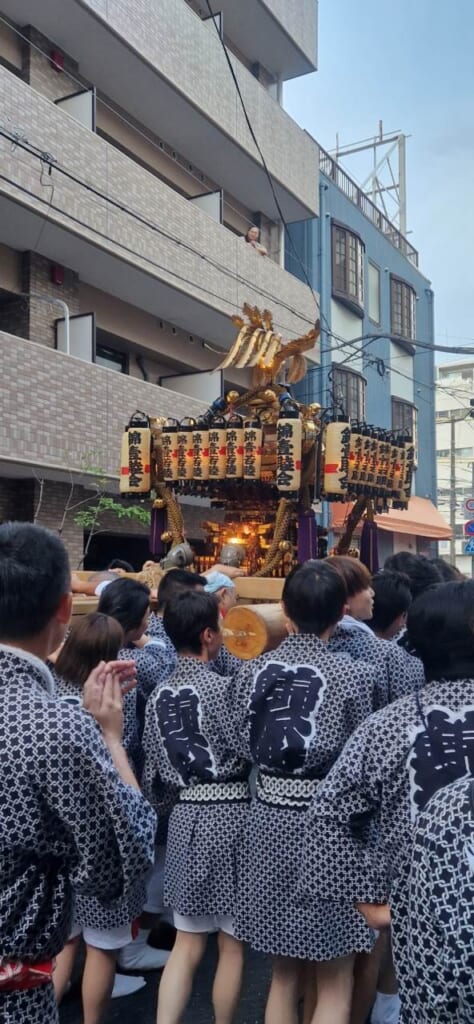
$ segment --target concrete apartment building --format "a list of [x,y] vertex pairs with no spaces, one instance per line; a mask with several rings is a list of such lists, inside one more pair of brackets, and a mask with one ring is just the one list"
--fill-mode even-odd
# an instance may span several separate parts
[[[474,513],[465,512],[464,505],[466,499],[474,497],[474,420],[471,416],[470,400],[474,398],[474,360],[461,362],[441,364],[437,368],[436,411],[436,447],[438,490],[438,506],[444,517],[454,525],[454,540],[440,542],[440,555],[452,562],[467,576],[471,576],[474,564],[472,556],[465,553],[466,541],[464,525],[466,521],[474,519]],[[454,480],[452,480],[451,446],[454,450]],[[454,428],[454,446],[450,445]]]
[[[320,215],[291,227],[293,242],[321,301],[321,361],[318,367],[312,367],[300,387],[303,401],[316,401],[337,413],[381,427],[410,432],[416,439],[417,463],[409,512],[397,517],[391,513],[379,519],[379,551],[381,564],[390,553],[406,548],[426,554],[436,554],[436,542],[447,530],[436,509],[436,452],[434,406],[435,376],[434,351],[421,346],[434,344],[434,295],[430,282],[421,271],[419,253],[372,200],[331,156],[320,149]],[[346,507],[336,504],[323,510],[323,522],[337,534],[341,531]],[[291,250],[287,251],[287,266],[297,275],[302,272]]]
[[[315,322],[318,308],[309,288],[285,268],[283,229],[268,177],[248,127],[221,41],[222,36],[285,221],[303,222],[319,214],[318,146],[281,108],[282,82],[315,70],[317,55],[317,0],[219,0],[217,18],[210,18],[206,0],[0,0],[0,335],[2,414],[0,425],[0,519],[22,516],[61,530],[75,565],[82,556],[84,535],[66,508],[93,493],[94,466],[116,487],[120,433],[133,410],[181,417],[199,412],[216,394],[181,395],[179,380],[167,387],[165,377],[214,369],[235,334],[229,319],[246,301],[272,310],[277,328],[288,340],[307,332]],[[264,259],[241,239],[251,223],[258,223],[269,255]],[[111,531],[144,534],[143,527],[122,528],[110,522]],[[64,302],[72,319],[67,353]]]

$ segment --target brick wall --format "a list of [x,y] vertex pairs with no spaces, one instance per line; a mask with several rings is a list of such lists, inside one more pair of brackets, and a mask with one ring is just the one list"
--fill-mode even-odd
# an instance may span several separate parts
[[[81,86],[74,80],[80,77],[78,63],[48,39],[31,25],[21,29],[23,35],[27,36],[33,45],[24,44],[23,51],[23,74],[26,81],[35,89],[54,102],[77,91]],[[50,59],[38,51],[40,50],[49,55],[56,49],[63,53],[64,61],[64,70],[58,71],[53,67]]]
[[[68,305],[70,317],[80,312],[79,286],[79,276],[68,268],[64,268],[64,285],[58,286],[52,283],[51,276],[53,262],[36,253],[28,252],[23,255],[24,276],[25,284],[24,290],[30,294],[37,294],[45,297],[56,296]],[[55,343],[55,332],[54,321],[63,315],[61,307],[53,303],[41,302],[31,298],[29,302],[29,314],[28,337],[32,340],[48,346],[54,349]]]
[[204,403],[151,384],[46,348],[39,354],[35,343],[0,333],[0,364],[2,368],[0,379],[0,458],[38,467],[71,471],[84,477],[92,467],[98,467],[107,477],[118,478],[121,437],[125,424],[136,409],[143,409],[151,416],[195,416],[207,408]]

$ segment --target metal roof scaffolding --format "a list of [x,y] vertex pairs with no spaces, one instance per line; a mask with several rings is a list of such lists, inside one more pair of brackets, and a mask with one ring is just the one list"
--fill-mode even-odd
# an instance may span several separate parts
[[373,202],[396,227],[405,238],[407,234],[406,156],[406,135],[401,132],[383,133],[383,122],[379,121],[379,135],[345,146],[340,146],[338,133],[336,137],[336,149],[329,154],[337,161],[357,153],[372,152],[373,156],[372,168],[361,185],[361,189],[372,198]]

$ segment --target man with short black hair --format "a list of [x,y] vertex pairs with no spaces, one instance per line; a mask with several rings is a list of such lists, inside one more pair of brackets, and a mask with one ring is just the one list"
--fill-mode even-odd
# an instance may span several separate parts
[[54,683],[44,660],[63,641],[71,613],[70,572],[66,551],[56,534],[25,522],[0,525],[0,787],[3,796],[0,811],[0,995],[2,1024],[54,1024],[58,1019],[52,983],[53,960],[65,944],[71,925],[74,890],[110,902],[123,896],[152,863],[156,817],[140,793],[121,743],[122,718],[121,686],[133,676],[133,665],[127,662],[98,666],[85,685],[84,704],[102,728],[102,738],[94,721],[80,710],[54,698]]
[[405,627],[407,614],[412,601],[408,577],[404,573],[393,571],[381,571],[372,577],[372,587],[374,594],[373,612],[372,617],[368,624],[378,637],[385,640],[391,640]]

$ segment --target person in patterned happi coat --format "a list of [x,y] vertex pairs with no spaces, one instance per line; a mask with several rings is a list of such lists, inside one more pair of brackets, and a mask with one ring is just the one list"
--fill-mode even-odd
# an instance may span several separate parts
[[[0,809],[0,1019],[3,1024],[57,1024],[58,1018],[52,981],[53,963],[70,933],[75,891],[94,896],[107,903],[125,896],[152,864],[156,816],[140,793],[121,742],[122,722],[121,685],[134,678],[134,666],[130,662],[110,663],[93,671],[84,688],[84,702],[91,715],[56,699],[53,680],[44,661],[64,638],[71,613],[70,570],[66,552],[58,536],[40,527],[20,522],[0,525],[0,786],[2,794]],[[91,714],[102,728],[101,736]]]
[[175,945],[164,971],[159,991],[157,1024],[176,1024],[180,1021],[191,992],[194,973],[205,949],[208,934],[217,930],[219,955],[213,990],[213,1003],[216,1024],[231,1024],[239,996],[243,963],[243,948],[234,936],[233,921],[238,864],[250,799],[248,783],[249,766],[238,752],[232,717],[234,692],[232,681],[209,670],[209,665],[217,656],[222,640],[219,606],[215,596],[195,590],[180,593],[167,602],[164,612],[164,627],[178,654],[176,669],[169,679],[148,702],[143,740],[145,751],[145,793],[162,814],[174,806],[170,816],[165,868],[165,903],[172,907],[177,936]]
[[471,776],[466,776],[437,792],[417,818],[408,868],[398,910],[401,933],[395,937],[400,947],[399,977],[404,1005],[409,1008],[405,1020],[419,1024],[473,1024],[474,1013],[474,782]]
[[[403,873],[409,851],[414,821],[434,794],[449,783],[474,772],[474,636],[473,631],[474,581],[439,585],[418,597],[409,610],[407,624],[408,639],[423,660],[427,681],[420,690],[397,701],[369,717],[349,739],[336,764],[317,791],[306,819],[300,876],[300,896],[305,904],[335,892],[339,900],[359,904],[373,926],[386,921],[384,906],[389,898],[393,916],[395,965],[405,957],[405,945],[397,940],[399,926],[403,934]],[[402,1021],[413,1024],[410,1005],[402,1006]],[[374,824],[379,839],[374,842]]]
[[369,663],[376,665],[385,680],[385,692],[381,692],[380,708],[397,698],[413,692],[416,686],[421,686],[424,680],[423,666],[418,658],[414,657],[395,643],[376,637],[367,622],[372,616],[374,595],[371,576],[367,568],[357,559],[347,556],[332,556],[327,560],[341,574],[347,589],[347,611],[331,638],[330,647],[332,651],[348,654],[356,660],[360,658]]
[[[119,653],[119,658],[133,659],[137,673],[137,684],[136,693],[127,696],[125,705],[127,749],[140,781],[143,769],[144,754],[141,742],[147,701],[160,683],[165,681],[173,670],[174,658],[160,637],[147,635],[150,613],[150,589],[137,580],[119,578],[106,587],[99,600],[98,611],[114,618],[122,627],[124,634],[124,644]],[[158,828],[154,872],[148,881],[146,902],[142,903],[138,932],[132,943],[121,946],[117,961],[119,967],[125,970],[151,971],[162,967],[168,958],[168,951],[151,947],[148,942],[151,931],[158,924],[164,908],[162,900],[162,869],[163,847],[166,840],[166,820],[161,819]]]
[[255,799],[252,804],[245,842],[235,921],[236,934],[255,948],[274,957],[272,981],[266,1011],[266,1024],[296,1024],[301,962],[313,962],[319,997],[313,1024],[347,1024],[350,1007],[355,952],[370,951],[374,937],[350,903],[340,906],[330,893],[303,909],[296,901],[304,815],[321,780],[326,776],[348,737],[379,703],[379,673],[369,665],[332,651],[329,639],[344,611],[347,597],[344,581],[331,564],[315,561],[293,571],[285,581],[282,600],[290,634],[277,649],[247,663],[235,680],[236,702],[240,714],[243,751],[258,769]]
[[[133,922],[140,916],[145,900],[145,884],[139,880],[133,892],[110,908],[106,908],[96,899],[80,895],[76,897],[73,930],[64,949],[57,959],[53,980],[57,1001],[61,1001],[71,977],[81,934],[85,942],[86,954],[82,983],[82,999],[85,1024],[95,1024],[102,1019],[110,998],[132,994],[145,985],[144,979],[115,974],[117,951],[133,941]],[[115,660],[124,642],[123,630],[115,619],[98,612],[75,618],[62,647],[47,662],[54,680],[56,697],[72,705],[83,709],[83,688],[91,672],[101,662]]]
[[[150,615],[147,631],[149,635],[163,644],[169,657],[173,660],[173,669],[176,665],[178,655],[164,629],[163,616],[166,605],[171,599],[179,593],[192,590],[203,590],[207,589],[209,579],[214,579],[217,570],[221,570],[231,572],[230,567],[215,566],[213,570],[208,570],[207,574],[199,575],[188,570],[176,569],[171,569],[164,575],[159,584],[157,596],[157,612]],[[209,669],[227,677],[232,676],[240,669],[242,661],[228,651],[223,645],[222,645],[216,656],[209,665]]]
[[150,612],[150,591],[148,586],[138,581],[125,578],[118,578],[108,585],[99,598],[98,611],[116,619],[124,631],[124,644],[118,656],[126,660],[132,659],[135,663],[137,672],[137,687],[135,692],[129,695],[125,706],[126,726],[126,743],[129,755],[140,773],[142,765],[142,752],[140,746],[141,729],[140,725],[144,720],[144,709],[148,698],[160,681],[166,677],[172,669],[172,662],[169,653],[159,638],[147,634]]

